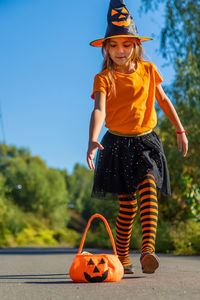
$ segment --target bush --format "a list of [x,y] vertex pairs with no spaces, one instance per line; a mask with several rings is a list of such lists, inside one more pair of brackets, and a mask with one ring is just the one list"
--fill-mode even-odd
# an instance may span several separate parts
[[15,243],[15,239],[12,233],[9,229],[1,227],[0,228],[0,247],[10,247],[10,246],[12,247],[17,246],[16,241]]
[[130,243],[130,249],[132,250],[136,250],[141,251],[142,243],[142,232],[140,218],[139,213],[138,213],[134,222],[133,225],[132,233]]
[[18,235],[16,239],[16,244],[19,246],[48,246],[65,245],[69,246],[74,245],[79,237],[79,234],[73,230],[65,229],[51,230],[47,228],[36,229],[30,226],[24,228]]
[[[163,223],[163,221],[158,224],[157,232],[156,245],[156,252],[177,254],[178,255],[196,255],[200,254],[200,222],[196,222],[195,219],[190,219],[185,222],[182,222],[177,224],[173,224],[167,221]],[[103,223],[100,223],[98,226],[94,226],[95,230],[89,230],[86,238],[84,248],[112,249],[112,247],[110,239],[106,229]],[[130,250],[136,250],[141,251],[142,240],[141,223],[140,225],[139,213],[133,225],[133,229],[130,244]],[[110,225],[114,238],[116,237],[115,227],[112,223]],[[81,239],[77,239],[76,247],[77,246],[79,247]]]
[[18,235],[16,239],[17,245],[22,246],[42,246],[47,245],[52,246],[57,245],[57,241],[53,238],[53,231],[46,228],[38,231],[31,227],[32,226],[27,226],[29,227],[24,228]]
[[54,239],[58,242],[59,245],[68,245],[73,246],[77,245],[80,240],[80,234],[78,233],[74,230],[67,228],[65,229],[59,229],[55,230],[53,235]]
[[180,223],[171,227],[169,232],[170,238],[172,241],[174,249],[173,252],[175,254],[181,255],[185,254],[190,255],[196,254],[200,254],[200,222],[196,222],[194,219],[190,219],[189,221],[183,222]]
[[[86,248],[106,249],[112,249],[112,245],[107,231],[104,224],[102,223],[100,223],[97,228],[96,226],[94,231],[89,230],[87,234],[84,246]],[[114,228],[111,228],[112,233],[114,233]],[[79,243],[77,246],[79,247],[80,241],[78,241]]]
[[157,227],[156,244],[156,251],[159,252],[165,253],[169,253],[173,252],[174,248],[173,240],[171,239],[170,234],[170,230],[172,229],[172,225],[171,223],[167,221],[166,222],[162,221],[164,222],[159,222]]
[[[84,246],[85,248],[112,249],[112,246],[110,238],[105,226],[102,222],[97,226],[94,222],[88,232],[86,238]],[[130,249],[136,250],[140,250],[141,248],[142,241],[141,234],[141,226],[139,222],[136,217],[136,219],[133,226],[133,233],[131,237],[130,245]],[[115,225],[111,222],[108,221],[114,238],[116,241],[116,234]],[[80,239],[76,241],[79,243],[75,245],[79,247],[81,238]]]

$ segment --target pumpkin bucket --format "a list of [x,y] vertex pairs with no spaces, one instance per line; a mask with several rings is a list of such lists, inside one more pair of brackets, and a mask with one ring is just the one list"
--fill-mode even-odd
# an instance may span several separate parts
[[[109,225],[106,220],[102,215],[98,214],[94,214],[89,220],[82,239],[79,250],[69,270],[69,274],[72,280],[76,282],[84,282],[88,283],[95,282],[111,282],[120,281],[124,274],[124,269],[117,255],[116,249],[113,236]],[[84,252],[81,254],[87,232],[93,219],[98,217],[103,220],[110,237],[112,244],[114,254],[91,254],[87,252]]]

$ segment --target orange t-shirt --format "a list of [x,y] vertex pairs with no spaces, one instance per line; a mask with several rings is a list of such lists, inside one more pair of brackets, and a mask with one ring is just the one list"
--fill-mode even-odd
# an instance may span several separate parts
[[157,123],[157,117],[155,109],[155,94],[156,86],[160,84],[163,80],[159,74],[154,64],[150,62],[137,62],[137,67],[136,71],[130,74],[125,74],[114,71],[114,76],[116,87],[116,96],[109,93],[111,86],[107,70],[105,70],[95,76],[94,83],[93,92],[91,96],[94,100],[94,93],[98,91],[105,93],[106,97],[106,111],[105,126],[111,130],[124,134],[139,134],[154,128]]

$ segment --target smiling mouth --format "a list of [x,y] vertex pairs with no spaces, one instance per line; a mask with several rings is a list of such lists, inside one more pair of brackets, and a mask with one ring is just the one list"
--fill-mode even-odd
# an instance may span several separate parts
[[88,274],[85,272],[84,273],[85,279],[90,282],[101,282],[105,280],[107,278],[108,274],[108,270],[106,271],[101,275],[103,276],[98,276],[92,277]]
[[115,57],[118,59],[124,59],[126,57]]

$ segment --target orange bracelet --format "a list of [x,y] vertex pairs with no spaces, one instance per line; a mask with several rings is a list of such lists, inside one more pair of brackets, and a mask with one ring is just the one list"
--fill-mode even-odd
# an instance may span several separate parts
[[180,134],[185,133],[187,136],[188,134],[185,130],[183,131],[178,131],[175,133]]

